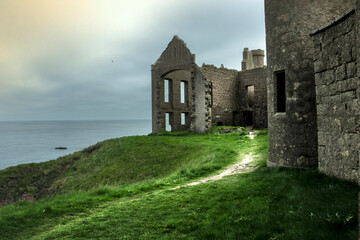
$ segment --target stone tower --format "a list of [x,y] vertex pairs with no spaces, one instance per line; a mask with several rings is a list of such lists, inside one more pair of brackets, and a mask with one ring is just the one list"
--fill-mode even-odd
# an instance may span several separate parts
[[251,69],[264,67],[264,56],[265,58],[264,50],[258,49],[249,51],[249,49],[248,48],[244,48],[243,55],[243,59],[241,65],[242,70],[249,70]]
[[308,167],[317,166],[317,124],[316,101],[313,56],[314,50],[312,40],[309,34],[313,31],[333,20],[354,6],[354,0],[269,0],[265,0],[266,39],[267,49],[267,68],[269,148],[268,166]]

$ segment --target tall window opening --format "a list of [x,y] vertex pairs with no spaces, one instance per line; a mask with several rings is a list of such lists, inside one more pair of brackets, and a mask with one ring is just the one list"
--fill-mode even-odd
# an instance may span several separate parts
[[168,79],[164,79],[164,100],[165,102],[169,102],[169,81]]
[[213,87],[212,83],[208,83],[210,84],[210,94],[211,98],[210,105],[212,108],[213,104]]
[[186,103],[187,93],[187,82],[185,81],[181,81],[180,84],[180,94],[181,92],[180,97],[181,98],[180,101],[182,103]]
[[285,71],[280,71],[275,73],[275,101],[276,107],[275,105],[276,112],[286,112],[286,95],[285,76]]
[[186,125],[186,113],[181,113],[181,125]]
[[254,85],[250,85],[246,87],[247,93],[247,103],[248,107],[253,107],[254,103]]
[[170,79],[164,79],[164,102],[169,102],[170,99],[171,81]]
[[165,130],[167,131],[171,131],[171,113],[166,113],[165,116]]

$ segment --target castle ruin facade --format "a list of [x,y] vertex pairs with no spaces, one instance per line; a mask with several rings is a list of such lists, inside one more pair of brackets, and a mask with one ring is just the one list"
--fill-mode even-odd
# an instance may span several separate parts
[[267,101],[266,78],[266,69],[264,65],[264,50],[244,50],[244,59],[242,63],[242,71],[228,69],[222,66],[219,68],[212,65],[204,64],[200,67],[195,64],[195,55],[190,52],[183,40],[175,36],[160,57],[152,66],[152,132],[156,134],[159,130],[176,131],[190,130],[199,133],[205,133],[213,126],[253,126],[257,128],[267,127]]
[[244,50],[240,71],[209,65],[197,66],[193,55],[182,40],[175,36],[161,56],[152,67],[152,93],[153,133],[162,130],[189,130],[201,133],[207,132],[213,126],[225,125],[240,126],[269,127],[269,152],[267,165],[271,167],[281,166],[286,167],[318,167],[320,171],[326,174],[350,181],[359,182],[360,137],[360,114],[359,107],[360,83],[359,79],[360,67],[360,0],[299,0],[295,2],[288,0],[265,0],[265,13],[267,56],[267,67],[264,66],[264,50]]

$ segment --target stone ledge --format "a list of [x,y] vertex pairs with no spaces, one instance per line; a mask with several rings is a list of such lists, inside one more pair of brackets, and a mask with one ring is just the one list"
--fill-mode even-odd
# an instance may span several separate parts
[[355,14],[355,8],[353,8],[349,10],[344,14],[338,17],[324,26],[320,28],[309,34],[311,36],[315,35],[332,27],[333,26],[338,24],[342,22],[348,18],[352,15]]

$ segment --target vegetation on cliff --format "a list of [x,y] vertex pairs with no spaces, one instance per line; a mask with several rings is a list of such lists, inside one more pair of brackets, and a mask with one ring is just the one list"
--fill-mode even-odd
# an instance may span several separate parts
[[[50,165],[57,171],[57,177],[52,178],[47,191],[48,195],[38,200],[26,199],[0,207],[0,236],[5,239],[251,239],[357,239],[357,186],[353,184],[322,175],[315,169],[266,168],[267,150],[267,134],[263,131],[252,140],[242,134],[180,134],[184,136],[139,136],[108,140],[77,153],[46,163],[38,169]],[[177,189],[173,187],[213,173],[241,159],[248,154],[254,158],[253,165],[258,167],[255,171],[229,176],[217,181]],[[31,175],[40,175],[34,172],[26,178],[31,179]]]
[[[240,148],[247,148],[249,143],[243,138],[237,138],[230,134],[224,135],[215,134],[203,135],[190,134],[186,132],[171,133],[165,132],[158,135],[124,137],[100,142],[83,150],[49,162],[25,164],[0,170],[0,202],[7,203],[23,199],[25,195],[37,199],[47,196],[55,195],[76,190],[89,190],[101,186],[119,186],[159,179],[172,175],[172,185],[206,175],[220,169],[239,158],[236,151]],[[242,135],[245,133],[244,129],[238,128]]]

